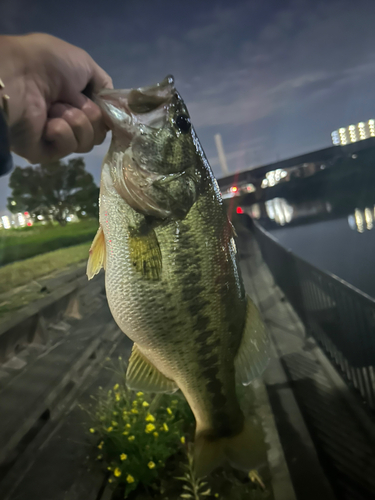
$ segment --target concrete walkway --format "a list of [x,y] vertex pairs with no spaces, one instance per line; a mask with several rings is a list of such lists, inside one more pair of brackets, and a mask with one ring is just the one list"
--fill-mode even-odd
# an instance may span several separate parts
[[375,445],[373,438],[374,422],[359,408],[361,403],[355,398],[312,338],[307,336],[303,324],[274,281],[269,269],[263,260],[258,245],[250,232],[243,228],[239,236],[239,248],[245,285],[249,294],[258,306],[265,320],[273,342],[273,358],[263,378],[265,382],[273,411],[276,416],[276,423],[297,498],[302,500],[333,499],[369,500],[375,498]]

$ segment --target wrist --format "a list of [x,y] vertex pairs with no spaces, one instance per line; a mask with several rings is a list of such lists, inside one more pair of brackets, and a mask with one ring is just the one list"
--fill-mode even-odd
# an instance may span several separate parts
[[4,89],[0,89],[0,107],[4,110],[3,98],[4,94],[8,96],[8,124],[10,128],[16,125],[21,118],[23,113],[25,92],[24,91],[26,66],[22,46],[19,42],[19,37],[15,36],[0,35],[0,51],[1,55],[0,70],[0,77],[4,85]]

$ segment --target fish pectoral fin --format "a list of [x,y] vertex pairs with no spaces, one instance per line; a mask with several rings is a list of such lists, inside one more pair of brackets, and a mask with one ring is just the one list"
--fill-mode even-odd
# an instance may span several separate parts
[[103,230],[100,225],[96,234],[89,251],[89,257],[87,265],[87,269],[86,273],[90,281],[96,274],[98,274],[102,267],[105,268],[105,260],[106,250],[104,234]]
[[155,231],[152,229],[145,234],[135,233],[130,232],[129,237],[129,247],[131,260],[134,267],[145,279],[156,280],[160,279],[162,268],[162,258],[159,243]]
[[252,380],[260,376],[268,364],[269,358],[270,343],[266,329],[258,310],[249,297],[247,303],[247,309],[246,320],[242,340],[235,359],[236,380],[244,385],[248,385]]
[[178,390],[178,387],[174,381],[164,376],[140,351],[136,343],[134,344],[130,358],[126,376],[126,382],[129,389],[147,392],[153,392],[172,393]]

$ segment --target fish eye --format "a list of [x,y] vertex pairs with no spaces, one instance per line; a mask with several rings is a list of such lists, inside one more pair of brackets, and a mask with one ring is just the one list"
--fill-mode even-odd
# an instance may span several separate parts
[[191,126],[190,118],[186,115],[181,114],[180,116],[179,114],[175,120],[176,127],[177,126],[181,132],[186,133],[190,130]]

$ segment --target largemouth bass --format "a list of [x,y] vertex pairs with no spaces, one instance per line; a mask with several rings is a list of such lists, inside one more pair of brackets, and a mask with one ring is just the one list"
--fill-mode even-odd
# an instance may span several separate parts
[[246,385],[263,372],[268,360],[268,339],[257,309],[245,293],[237,258],[233,227],[227,218],[219,188],[191,123],[188,111],[174,84],[173,77],[168,77],[157,85],[129,90],[103,90],[96,99],[112,132],[112,142],[103,163],[100,190],[100,227],[91,247],[87,270],[89,280],[104,266],[107,298],[113,316],[119,327],[134,343],[127,374],[127,384],[132,389],[153,392],[171,392],[181,389],[196,418],[195,460],[197,473],[203,476],[227,459],[236,467],[247,470],[256,465],[258,458],[252,452],[252,446],[256,439],[250,423],[246,422],[236,395],[236,382]]

